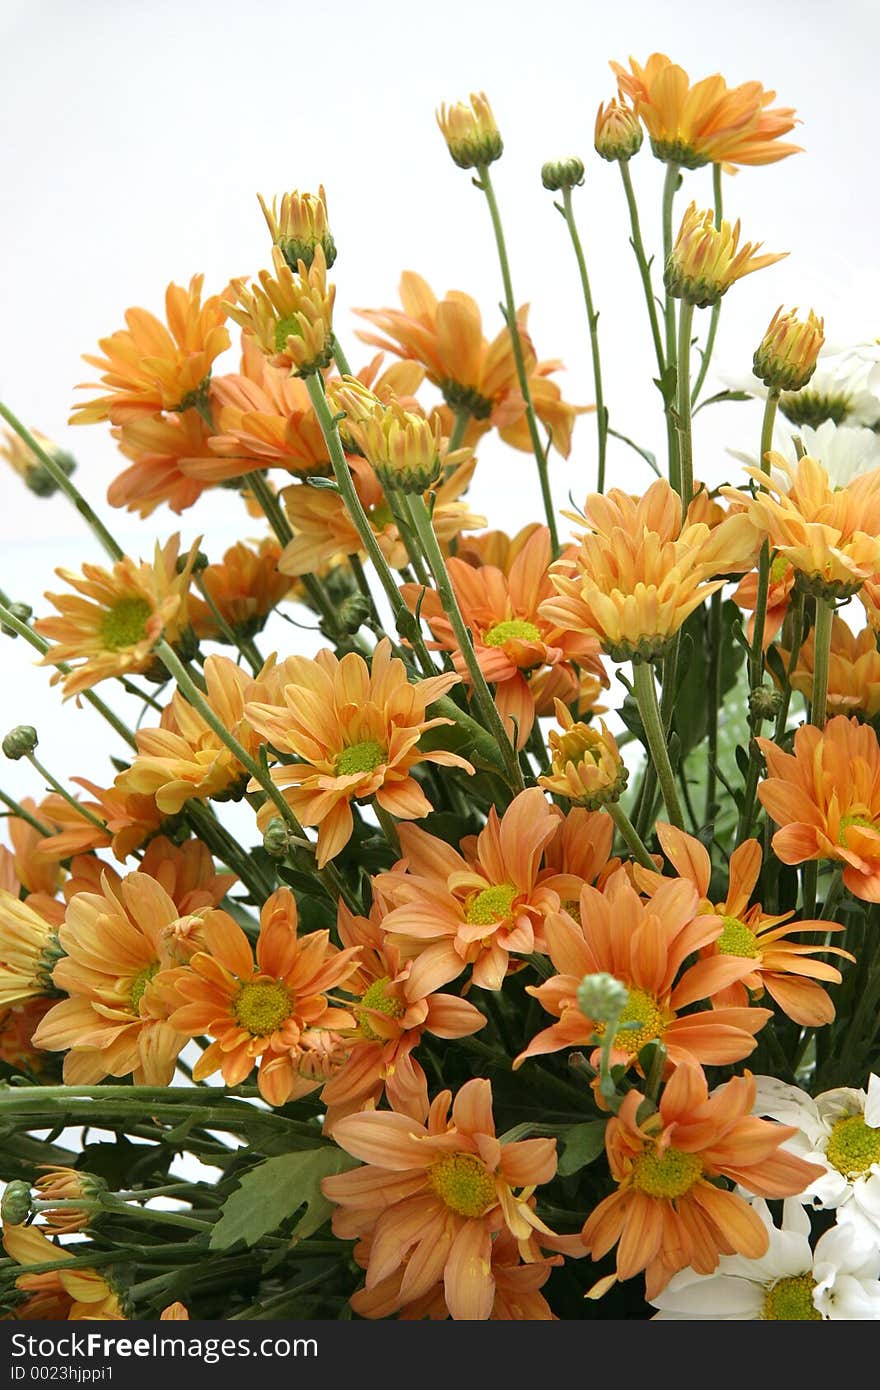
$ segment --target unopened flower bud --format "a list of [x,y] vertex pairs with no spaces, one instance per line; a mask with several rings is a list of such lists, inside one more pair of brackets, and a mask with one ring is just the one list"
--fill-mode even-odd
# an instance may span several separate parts
[[578,1007],[587,1018],[598,1023],[609,1023],[617,1020],[623,1011],[629,998],[629,991],[618,979],[607,973],[601,972],[584,976],[577,989],[576,996]]
[[448,108],[443,103],[435,115],[453,161],[461,168],[483,168],[500,158],[503,150],[503,142],[485,93],[471,94],[470,105],[459,102]]
[[337,632],[352,636],[357,632],[369,616],[370,612],[370,603],[366,596],[360,593],[354,593],[341,602],[335,614]]
[[740,225],[738,221],[733,228],[724,219],[716,229],[712,210],[700,211],[693,202],[684,215],[674,247],[667,261],[664,274],[664,284],[669,294],[702,308],[716,304],[735,281],[782,258],[788,253],[756,255],[761,243],[745,243],[739,248]]
[[276,859],[284,859],[290,847],[290,832],[284,821],[279,817],[273,817],[269,822],[263,834],[263,847],[269,856]]
[[[47,469],[45,463],[15,432],[4,431],[0,438],[0,458],[4,458],[22,478],[28,488],[39,497],[51,497],[57,490],[58,485]],[[72,455],[38,430],[30,430],[31,434],[36,442],[66,476],[70,476],[77,466]]]
[[807,384],[814,373],[819,352],[824,342],[824,322],[810,310],[806,321],[798,320],[797,308],[784,314],[779,306],[754,356],[753,363],[754,374],[773,391],[799,391]]
[[27,756],[34,751],[38,744],[38,737],[36,729],[32,726],[17,726],[6,735],[2,742],[2,752],[9,760],[17,760]]
[[[7,606],[10,614],[24,624],[28,623],[33,614],[33,610],[29,605],[21,603],[11,603]],[[9,637],[17,637],[18,633],[11,627],[4,624],[0,623],[0,632]]]
[[623,103],[613,98],[607,105],[600,104],[596,118],[594,140],[596,152],[608,162],[626,162],[638,152],[643,142],[643,132],[639,121],[634,111]]
[[543,187],[551,191],[558,191],[579,186],[584,181],[585,166],[581,160],[573,156],[563,160],[546,162],[542,167],[541,174]]
[[548,734],[552,754],[551,775],[539,777],[539,783],[553,793],[590,810],[596,810],[619,799],[627,784],[628,774],[615,740],[601,720],[598,729],[575,720],[565,704],[557,699],[555,703],[556,716],[564,732],[552,730]]
[[8,1183],[0,1200],[0,1219],[4,1225],[20,1225],[25,1222],[31,1211],[31,1190],[28,1183],[20,1180],[15,1180]]
[[289,267],[280,248],[273,246],[273,271],[260,271],[259,284],[249,291],[242,282],[235,282],[238,304],[226,303],[229,316],[251,334],[272,365],[303,377],[313,374],[328,366],[333,355],[332,315],[336,286],[327,284],[327,264],[323,248],[320,243],[315,246],[310,265],[300,260],[295,274]]
[[45,1171],[34,1183],[35,1194],[41,1201],[54,1202],[82,1201],[85,1205],[81,1208],[65,1207],[41,1209],[41,1217],[49,1234],[68,1234],[85,1229],[90,1223],[92,1214],[107,1190],[107,1183],[99,1176],[66,1167],[44,1165]]
[[423,416],[404,409],[396,400],[387,405],[377,400],[370,410],[360,397],[355,398],[343,388],[336,392],[336,398],[346,410],[348,431],[363,455],[374,469],[384,489],[412,493],[424,493],[438,478],[442,468],[440,424],[436,416],[433,424]]
[[198,550],[193,558],[188,554],[179,556],[176,563],[176,569],[178,574],[188,571],[193,574],[201,572],[208,567],[210,562],[208,557],[205,552]]
[[300,261],[308,268],[312,265],[316,246],[321,245],[328,270],[333,265],[337,254],[334,240],[330,232],[327,212],[325,191],[322,185],[317,195],[295,191],[282,195],[280,210],[274,197],[270,209],[261,195],[257,195],[273,241],[278,246],[291,270],[296,272]]
[[763,685],[751,690],[749,694],[749,708],[753,716],[762,720],[774,719],[778,713],[781,706],[782,698],[781,693]]

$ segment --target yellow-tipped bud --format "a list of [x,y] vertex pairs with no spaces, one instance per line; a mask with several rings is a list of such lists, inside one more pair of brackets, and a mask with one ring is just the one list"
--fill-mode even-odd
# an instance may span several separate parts
[[675,245],[665,266],[664,281],[667,291],[673,296],[684,299],[697,307],[707,307],[718,302],[734,282],[744,276],[784,258],[788,253],[757,255],[762,243],[746,243],[739,247],[740,225],[738,220],[733,227],[724,219],[716,229],[712,210],[700,211],[692,202],[684,215]]
[[[40,497],[49,497],[57,491],[57,485],[43,462],[17,434],[11,431],[3,431],[0,435],[0,458],[5,459],[33,493]],[[72,474],[76,466],[73,456],[40,432],[32,429],[30,433],[43,450],[66,475]]]
[[278,246],[291,270],[296,271],[301,260],[308,268],[312,262],[316,245],[321,245],[328,270],[333,265],[337,254],[334,240],[330,232],[324,187],[320,186],[318,195],[296,191],[281,195],[280,210],[274,197],[270,210],[261,194],[257,195],[274,244]]
[[643,142],[643,134],[641,125],[634,111],[623,102],[613,99],[608,104],[602,103],[598,109],[595,125],[594,142],[597,153],[608,162],[626,162],[638,152]]
[[348,431],[363,455],[375,470],[384,489],[421,494],[436,481],[442,469],[440,423],[437,417],[431,422],[423,416],[406,410],[397,402],[385,405],[375,398],[371,410],[364,398],[367,392],[351,390],[347,384],[334,390],[334,399],[342,409],[346,409]]
[[551,191],[559,191],[565,189],[570,189],[583,183],[585,167],[581,160],[573,156],[563,160],[546,162],[542,167],[541,172],[543,187]]
[[83,1209],[73,1208],[46,1209],[41,1211],[47,1233],[60,1235],[85,1229],[89,1224],[96,1201],[106,1190],[106,1184],[100,1177],[66,1167],[43,1165],[46,1171],[34,1184],[36,1195],[41,1201],[82,1201],[86,1204]]
[[226,304],[230,317],[250,333],[274,366],[287,367],[295,375],[308,376],[328,365],[333,355],[332,320],[335,286],[327,284],[325,255],[321,244],[316,244],[310,266],[300,260],[296,274],[289,268],[280,247],[273,247],[274,274],[264,270],[259,273],[260,285],[249,292],[241,282],[236,282],[238,304]]
[[484,93],[472,94],[469,105],[460,102],[448,107],[443,103],[436,113],[437,122],[453,160],[460,168],[484,168],[499,158],[503,150],[503,142],[487,98]]
[[824,320],[819,318],[810,310],[806,321],[798,320],[796,308],[784,314],[779,306],[754,356],[753,363],[754,374],[773,391],[799,391],[807,384],[814,373],[819,352],[824,342]]
[[555,699],[555,712],[562,731],[551,730],[549,735],[552,775],[539,778],[540,785],[557,795],[590,810],[596,810],[619,799],[627,784],[628,772],[623,763],[615,740],[601,720],[598,729],[575,720],[564,703]]

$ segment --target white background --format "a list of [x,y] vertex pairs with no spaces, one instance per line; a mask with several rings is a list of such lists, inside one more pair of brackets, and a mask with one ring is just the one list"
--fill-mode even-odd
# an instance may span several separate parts
[[[570,401],[593,400],[583,307],[563,224],[539,180],[542,161],[576,151],[588,162],[587,182],[574,198],[593,280],[612,424],[660,451],[664,433],[618,172],[591,152],[595,107],[615,92],[607,61],[663,49],[697,78],[721,69],[730,84],[757,78],[802,116],[794,137],[808,152],[725,180],[726,210],[742,218],[744,235],[792,256],[734,287],[725,301],[716,359],[720,368],[748,370],[753,350],[778,303],[824,312],[829,341],[878,335],[876,65],[880,28],[876,0],[742,0],[737,4],[509,0],[505,2],[270,4],[263,0],[153,0],[150,6],[110,0],[0,0],[2,179],[0,218],[0,395],[22,418],[73,450],[81,462],[76,479],[130,552],[148,554],[155,536],[204,534],[212,559],[242,530],[231,493],[217,493],[178,520],[163,507],[146,523],[105,508],[105,487],[121,466],[105,427],[69,428],[75,384],[95,376],[78,358],[121,324],[125,308],[136,303],[161,314],[165,285],[203,270],[209,292],[268,263],[267,237],[255,196],[325,184],[337,245],[337,329],[356,367],[368,358],[354,338],[353,306],[393,305],[401,269],[418,269],[436,289],[463,288],[480,300],[489,337],[498,330],[499,277],[484,200],[450,161],[434,121],[434,107],[485,88],[505,138],[505,155],[493,172],[508,236],[517,299],[533,303],[531,325],[539,356],[564,358],[563,392]],[[62,497],[41,503],[7,471],[0,473],[0,586],[43,612],[53,566],[100,558],[96,545]],[[1,641],[0,724],[35,723],[46,763],[60,776],[110,777],[104,727],[91,710],[62,707],[22,642]],[[474,499],[495,524],[512,529],[541,513],[531,457],[496,447],[484,446]],[[736,474],[724,446],[756,444],[759,409],[724,404],[697,417],[695,474],[711,482]],[[595,481],[595,424],[587,416],[578,423],[571,460],[553,462],[553,487],[561,506],[570,488],[579,502]],[[632,166],[648,247],[656,249],[662,172],[646,146]],[[634,454],[612,443],[609,479],[639,490],[651,477]],[[26,763],[0,768],[0,780],[11,792],[40,794]],[[712,177],[704,170],[688,177],[676,216],[692,196],[708,207]],[[273,630],[288,644],[294,630],[282,624]]]

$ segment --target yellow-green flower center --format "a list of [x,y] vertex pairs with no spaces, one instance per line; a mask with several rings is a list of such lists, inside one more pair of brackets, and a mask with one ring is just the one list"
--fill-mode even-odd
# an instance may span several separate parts
[[448,1208],[460,1215],[470,1218],[479,1218],[497,1202],[494,1178],[482,1160],[474,1155],[454,1152],[432,1164],[428,1171],[428,1179],[431,1187]]
[[765,1320],[822,1320],[821,1315],[814,1305],[812,1295],[816,1285],[810,1274],[782,1278],[767,1291],[761,1317]]
[[[363,1009],[372,1009],[392,1019],[400,1018],[406,1009],[403,1001],[386,993],[390,980],[390,976],[385,976],[373,982],[363,995],[361,1001]],[[358,1010],[358,1020],[362,1033],[369,1041],[386,1041],[383,1037],[372,1028],[367,1014]]]
[[101,639],[105,648],[111,651],[119,651],[135,645],[146,636],[148,622],[152,613],[151,605],[146,599],[133,597],[119,600],[104,616],[101,626]]
[[839,825],[838,842],[843,848],[847,846],[846,832],[851,826],[855,826],[878,831],[880,827],[875,819],[865,815],[853,814],[841,816]]
[[148,984],[159,971],[159,962],[153,962],[140,971],[135,977],[130,987],[129,998],[130,1011],[135,1015],[140,1015],[140,1004]]
[[720,953],[740,957],[747,957],[752,958],[759,957],[761,953],[755,934],[738,918],[726,916],[722,918],[723,930],[717,941],[717,948]]
[[346,775],[371,772],[378,766],[385,762],[387,757],[387,751],[376,741],[363,741],[343,749],[336,760],[336,772],[340,775]]
[[275,327],[275,351],[282,354],[285,350],[288,337],[302,337],[302,330],[297,315],[291,315],[278,320]]
[[[615,1038],[615,1046],[635,1054],[650,1042],[658,1038],[663,1030],[664,1022],[662,1011],[654,998],[644,991],[630,987],[628,1000],[618,1020],[618,1032]],[[595,1030],[600,1037],[604,1034],[606,1024],[599,1023]],[[621,1024],[636,1024],[639,1026],[621,1029]]]
[[293,1012],[293,1000],[289,991],[281,981],[269,982],[251,982],[243,985],[233,1003],[233,1011],[239,1024],[254,1036],[266,1036],[277,1030]]
[[834,1124],[826,1152],[827,1160],[847,1178],[855,1178],[867,1172],[872,1164],[880,1163],[880,1129],[870,1129],[862,1115],[852,1115],[840,1119]]
[[503,921],[510,916],[512,903],[517,893],[516,886],[505,884],[485,889],[477,893],[468,903],[465,912],[465,917],[468,924],[475,925],[489,925]]
[[701,1177],[703,1169],[702,1161],[698,1155],[677,1150],[670,1147],[661,1153],[651,1150],[646,1150],[634,1159],[633,1174],[633,1185],[640,1191],[657,1198],[677,1198],[687,1193]]
[[540,629],[533,623],[523,619],[509,619],[496,624],[486,631],[483,637],[483,644],[493,647],[502,646],[506,641],[517,640],[535,642],[541,640]]

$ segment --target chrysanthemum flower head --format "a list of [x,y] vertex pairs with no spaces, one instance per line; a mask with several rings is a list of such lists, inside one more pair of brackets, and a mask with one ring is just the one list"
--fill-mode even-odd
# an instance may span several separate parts
[[259,275],[260,284],[251,291],[240,282],[237,286],[237,304],[226,304],[229,315],[252,335],[273,366],[282,367],[301,376],[313,374],[329,364],[333,354],[332,321],[335,286],[326,282],[327,263],[322,245],[315,245],[311,264],[299,261],[296,274],[290,269],[280,248],[273,246],[273,272],[262,270]]
[[693,201],[685,213],[674,245],[665,268],[664,281],[667,291],[697,307],[707,307],[717,302],[737,280],[785,257],[788,253],[756,255],[762,243],[747,242],[739,246],[740,224],[738,220],[733,227],[724,219],[716,229],[713,210],[700,211]]
[[198,410],[191,408],[178,413],[137,416],[112,431],[121,452],[132,463],[108,486],[107,499],[111,506],[124,508],[144,518],[152,514],[160,504],[166,503],[177,515],[192,506],[215,479],[211,475],[213,431]]
[[[827,702],[825,712],[826,716],[859,714],[867,720],[872,720],[880,711],[880,653],[877,648],[876,633],[872,625],[866,626],[856,636],[841,616],[835,613],[832,618],[831,643],[829,655]],[[808,700],[812,697],[815,657],[815,629],[811,628],[798,653],[795,666],[790,676],[791,686]],[[780,653],[787,666],[790,654],[781,646]]]
[[483,168],[500,158],[503,150],[503,142],[485,93],[472,94],[469,103],[458,102],[449,107],[442,103],[436,114],[436,119],[453,160],[460,168]]
[[783,314],[781,305],[775,313],[754,355],[753,366],[754,374],[774,391],[798,392],[809,382],[816,368],[819,352],[824,342],[824,322],[810,310],[805,321],[797,318],[797,308]]
[[617,1276],[625,1280],[645,1269],[647,1298],[655,1298],[676,1272],[689,1266],[702,1275],[715,1271],[720,1255],[739,1254],[754,1260],[766,1253],[769,1241],[766,1225],[742,1196],[717,1184],[722,1177],[758,1196],[776,1198],[797,1195],[820,1173],[819,1167],[785,1151],[781,1146],[794,1132],[794,1128],[752,1118],[756,1082],[749,1072],[710,1092],[701,1068],[690,1062],[678,1067],[662,1092],[658,1110],[639,1122],[637,1114],[644,1098],[633,1089],[606,1126],[606,1154],[618,1190],[599,1204],[584,1224],[583,1239],[594,1259],[600,1259],[617,1243]]
[[625,788],[628,776],[615,740],[601,720],[598,729],[575,720],[564,703],[558,698],[555,702],[556,719],[563,732],[551,729],[548,735],[551,752],[551,775],[539,777],[539,784],[552,793],[594,811],[611,802],[617,801]]
[[313,259],[316,245],[321,246],[328,270],[336,260],[336,246],[329,227],[325,190],[321,185],[317,194],[294,191],[282,194],[279,207],[277,198],[273,197],[270,209],[261,194],[257,196],[274,244],[280,248],[289,267],[296,272],[301,261],[308,269]]
[[226,550],[221,561],[207,566],[200,574],[200,582],[210,597],[213,607],[194,594],[190,599],[190,615],[193,629],[198,637],[223,642],[225,638],[213,609],[217,610],[236,636],[243,639],[252,638],[260,632],[274,609],[294,588],[291,580],[277,569],[282,549],[275,537],[266,537],[255,545],[239,541]]
[[29,902],[20,900],[16,894],[0,889],[0,1012],[13,1005],[21,1005],[30,1000],[54,996],[58,993],[52,982],[52,971],[61,953],[58,943],[56,924],[48,920]]
[[204,950],[193,955],[188,965],[174,974],[174,992],[185,1002],[171,1014],[171,1024],[183,1036],[207,1036],[214,1039],[193,1068],[195,1081],[221,1070],[226,1085],[238,1085],[258,1066],[258,1086],[270,1105],[280,1105],[313,1091],[327,1075],[326,1066],[335,1059],[340,1064],[348,1047],[340,1032],[355,1027],[354,1015],[329,1003],[326,992],[342,986],[357,968],[358,948],[338,950],[330,944],[327,930],[297,936],[297,903],[287,887],[275,892],[263,906],[256,956],[244,932],[226,912],[218,911],[206,915],[203,926]]
[[[39,497],[50,497],[57,491],[57,484],[51,476],[42,461],[15,431],[5,429],[0,431],[0,459],[5,460],[22,479],[30,490]],[[30,433],[39,445],[68,476],[74,471],[76,464],[72,455],[36,429],[31,429]]]
[[796,123],[793,109],[769,107],[776,94],[753,81],[730,89],[719,73],[692,84],[687,73],[664,54],[654,52],[643,66],[630,57],[630,71],[612,61],[622,95],[628,96],[649,134],[654,154],[660,159],[694,169],[709,162],[739,165],[756,165],[774,162],[799,151],[800,147],[779,141]]
[[643,142],[642,129],[635,111],[624,102],[613,99],[606,103],[601,103],[598,109],[595,123],[594,138],[595,149],[602,158],[610,162],[626,162],[638,152]]
[[[443,717],[427,718],[427,708],[459,681],[452,672],[409,684],[403,662],[391,656],[391,643],[386,637],[376,646],[370,666],[357,653],[349,653],[340,660],[327,648],[314,659],[291,657],[283,664],[282,703],[248,702],[245,712],[250,724],[280,752],[297,759],[272,769],[272,777],[302,825],[318,827],[318,867],[337,855],[351,837],[353,826],[351,802],[374,797],[383,810],[405,821],[430,814],[431,806],[410,770],[423,761],[473,772],[470,764],[452,752],[421,750],[419,741],[426,730],[453,722]],[[268,802],[257,818],[262,829],[275,812]]]
[[40,664],[55,665],[59,660],[75,664],[69,673],[61,677],[65,699],[106,679],[149,669],[154,661],[153,650],[163,638],[173,644],[184,639],[189,625],[187,600],[192,568],[199,547],[196,541],[181,568],[177,567],[181,539],[176,534],[161,548],[157,541],[153,564],[123,558],[109,570],[94,564],[84,564],[81,575],[60,568],[55,572],[76,591],[72,594],[46,594],[59,613],[33,623],[36,631],[54,643]]
[[106,1189],[106,1185],[100,1177],[68,1167],[40,1164],[40,1176],[33,1184],[38,1200],[47,1201],[73,1202],[79,1200],[85,1204],[83,1208],[65,1206],[41,1211],[40,1216],[43,1229],[50,1235],[59,1235],[76,1232],[88,1227],[91,1217],[90,1205],[96,1196]]
[[[346,412],[346,425],[349,436],[374,469],[384,489],[423,494],[437,480],[444,464],[439,418],[435,415],[431,420],[393,401],[386,405],[375,396],[371,401],[361,384],[345,379],[333,394],[333,406]],[[461,460],[455,455],[449,460],[452,464]]]
[[127,327],[98,342],[104,356],[85,356],[84,360],[102,372],[100,383],[87,383],[85,387],[108,386],[110,392],[74,409],[71,424],[95,423],[109,418],[116,426],[141,416],[186,409],[205,398],[213,361],[231,344],[225,324],[228,309],[224,303],[234,286],[202,302],[203,275],[195,275],[186,289],[171,283],[165,295],[167,326],[145,309],[133,308],[125,312]]
[[[77,1260],[71,1250],[58,1248],[38,1226],[8,1225],[3,1228],[2,1241],[5,1252],[25,1271],[15,1279],[15,1287],[26,1295],[14,1312],[19,1320],[85,1321],[126,1320],[118,1293],[100,1272],[89,1267],[85,1259]],[[64,1262],[64,1268],[43,1273],[27,1274],[28,1266]]]

